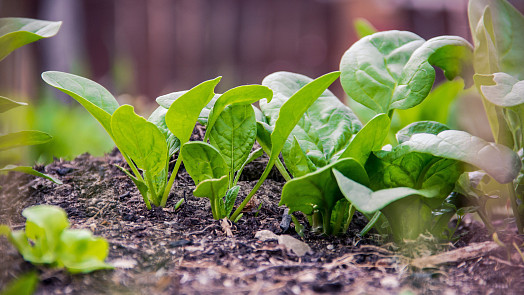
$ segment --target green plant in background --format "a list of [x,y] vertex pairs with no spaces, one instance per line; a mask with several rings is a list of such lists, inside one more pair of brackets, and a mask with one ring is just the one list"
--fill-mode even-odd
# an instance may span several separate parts
[[[0,61],[9,55],[14,50],[22,46],[35,41],[53,36],[57,33],[61,25],[61,22],[55,22],[45,21],[23,18],[0,18]],[[0,135],[0,152],[22,146],[35,145],[48,142],[53,138],[43,131],[22,131]],[[0,169],[0,173],[5,173],[10,171],[21,172],[45,178],[61,185],[61,181],[50,176],[39,172],[28,166],[18,166],[9,164]],[[5,97],[0,96],[0,113],[3,113],[13,108],[26,105],[27,103],[17,102]]]
[[95,238],[90,231],[83,229],[69,229],[69,223],[65,211],[59,207],[47,205],[38,205],[24,209],[22,215],[27,219],[26,223],[25,230],[20,230],[12,231],[5,225],[0,225],[0,234],[7,236],[9,240],[18,250],[26,260],[34,264],[44,264],[59,268],[64,267],[71,273],[87,273],[96,270],[114,268],[104,262],[108,254],[109,248],[107,241],[102,238]]
[[5,288],[0,291],[0,295],[29,295],[33,294],[36,290],[39,280],[38,276],[36,272],[32,272],[25,274],[10,282]]
[[[524,38],[520,37],[524,34],[524,16],[505,0],[470,0],[468,10],[469,21],[475,47],[474,54],[475,84],[481,95],[495,141],[508,147],[517,152],[522,160],[523,156],[524,139],[523,135],[524,123],[524,70],[522,66],[524,62]],[[524,233],[524,174],[521,170],[519,176],[512,182],[498,186],[499,194],[509,197],[519,233]],[[477,188],[463,188],[463,192],[475,201],[479,200],[478,195],[466,193]],[[485,203],[485,197],[482,197],[480,204]],[[485,220],[489,229],[493,227],[488,225],[489,220]]]

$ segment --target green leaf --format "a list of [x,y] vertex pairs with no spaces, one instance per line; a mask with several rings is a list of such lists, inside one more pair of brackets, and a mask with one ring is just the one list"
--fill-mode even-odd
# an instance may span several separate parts
[[351,141],[346,149],[342,153],[339,158],[353,158],[358,161],[362,165],[364,165],[372,151],[380,150],[388,134],[390,123],[389,117],[385,114],[379,114],[372,118],[355,136]]
[[229,180],[227,175],[223,175],[220,179],[207,179],[199,183],[193,193],[197,197],[202,197],[210,199],[213,218],[217,220],[224,218],[222,214],[224,211],[224,203],[222,198],[226,193],[228,189]]
[[342,159],[338,161],[321,168],[314,172],[291,180],[284,185],[279,205],[285,205],[290,209],[290,213],[300,211],[307,215],[311,215],[316,210],[320,211],[324,220],[325,231],[329,234],[329,229],[331,218],[331,213],[337,203],[340,199],[344,198],[338,187],[336,180],[332,172],[332,168],[339,170],[345,175],[360,183],[368,184],[369,180],[363,167],[354,159],[349,158],[347,159]]
[[503,0],[477,0],[469,2],[468,13],[470,26],[475,46],[475,70],[477,74],[490,74],[498,72],[504,72],[514,77],[519,80],[524,80],[524,70],[521,68],[524,63],[524,38],[521,38],[524,28],[524,16],[507,1]]
[[8,98],[1,96],[0,97],[0,113],[3,113],[13,108],[20,106],[26,106],[27,104],[28,103],[14,101]]
[[104,238],[94,237],[90,231],[85,229],[67,229],[69,230],[64,230],[60,236],[60,246],[58,250],[59,254],[58,263],[63,265],[72,273],[88,273],[95,270],[106,269],[112,269],[112,266],[104,262],[109,252],[109,247],[108,243]]
[[347,200],[357,208],[361,213],[372,214],[379,210],[380,210],[395,201],[412,195],[419,195],[427,198],[431,198],[437,195],[434,190],[419,190],[407,187],[399,187],[379,190],[375,192],[363,185],[347,177],[342,173],[336,169],[332,169],[335,177],[341,191]]
[[22,255],[24,259],[33,263],[52,263],[57,259],[57,254],[56,250],[59,244],[59,238],[62,231],[70,226],[65,211],[59,207],[47,205],[38,205],[24,209],[22,215],[27,219],[26,223],[25,232],[22,230],[12,232],[10,240]]
[[273,132],[273,128],[271,126],[264,122],[257,121],[257,141],[265,151],[269,152],[271,149],[271,133]]
[[[496,105],[503,107],[514,107],[524,103],[524,81],[520,81],[508,74],[500,72],[501,73],[495,73],[491,75],[484,75],[485,79],[480,87],[482,93],[487,100]],[[491,79],[490,83],[486,81]]]
[[152,123],[147,121],[142,117],[136,114],[133,107],[129,105],[123,105],[116,110],[111,118],[111,127],[115,142],[119,148],[133,160],[141,169],[145,170],[153,176],[165,169],[168,154],[166,141],[164,136],[158,128]]
[[[184,91],[180,91],[168,94],[161,96],[156,99],[157,103],[164,108],[169,109],[169,108],[173,102],[183,95],[189,91],[186,90]],[[222,94],[214,94],[213,98],[210,101],[201,111],[198,117],[197,121],[203,125],[207,125],[209,115],[214,105],[217,100]]]
[[255,115],[251,105],[232,105],[224,109],[216,119],[212,128],[208,131],[210,135],[209,137],[211,145],[218,149],[220,153],[226,162],[231,172],[238,171],[249,155],[255,141],[257,131]]
[[30,295],[34,294],[36,290],[38,285],[39,279],[38,275],[36,271],[31,272],[23,275],[10,282],[4,287],[0,293],[2,295]]
[[185,143],[181,152],[184,159],[185,168],[197,186],[203,181],[207,179],[218,179],[223,176],[227,176],[229,172],[228,166],[224,159],[216,148],[209,144],[198,141],[193,141],[191,142]]
[[248,157],[244,162],[240,168],[236,173],[236,175],[233,184],[236,185],[236,184],[240,178],[241,174],[243,171],[246,165],[253,161],[262,156],[264,152],[263,149],[264,148],[258,148],[250,153]]
[[216,79],[206,81],[196,86],[173,101],[169,108],[165,118],[166,123],[170,131],[180,140],[181,144],[185,144],[189,140],[197,120],[203,108],[210,102],[214,95],[214,89],[221,79],[221,77],[214,78]]
[[428,95],[432,87],[435,77],[433,66],[441,67],[446,77],[450,80],[459,75],[469,77],[469,63],[472,49],[470,44],[462,38],[451,36],[436,37],[425,42],[422,38],[410,32],[394,31],[386,31],[367,36],[358,41],[348,49],[342,58],[340,68],[342,73],[341,78],[342,85],[349,97],[353,99],[378,113],[387,113],[392,109],[408,109],[422,102]]
[[111,125],[111,116],[113,113],[119,106],[118,102],[115,99],[104,87],[97,83],[88,79],[75,75],[67,73],[53,71],[43,72],[42,77],[45,82],[54,87],[69,95],[80,103],[91,115],[97,119],[107,132],[112,136]]
[[437,135],[441,132],[447,130],[451,130],[447,126],[438,122],[430,121],[421,121],[410,124],[397,132],[396,137],[399,144],[401,144],[406,141],[410,139],[412,135],[420,133],[428,133]]
[[42,144],[50,141],[52,138],[49,134],[39,131],[21,131],[19,132],[9,133],[4,135],[0,135],[0,151],[1,151],[21,146],[25,146]]
[[371,35],[377,32],[377,29],[367,20],[363,18],[356,18],[353,23],[355,31],[356,32],[359,39],[360,39],[366,36]]
[[300,146],[295,136],[293,136],[293,141],[290,148],[284,149],[282,153],[285,160],[286,166],[294,177],[300,177],[316,170],[317,168],[311,160],[307,156]]
[[240,186],[236,185],[229,189],[226,193],[226,194],[224,198],[224,210],[222,215],[225,217],[229,217],[230,215],[238,195],[240,188]]
[[[219,117],[223,110],[225,110],[227,106],[234,105],[250,105],[264,98],[271,102],[273,93],[270,89],[264,86],[258,85],[244,85],[229,90],[220,96],[216,101],[209,115],[207,126],[206,130],[212,130],[214,125],[216,121]],[[204,142],[208,137],[207,132]]]
[[180,148],[180,140],[170,132],[165,121],[165,116],[168,110],[160,106],[152,113],[148,119],[148,121],[152,123],[163,133],[165,138],[166,138],[166,142],[168,146],[168,156],[169,158],[175,154]]
[[40,40],[40,39],[54,36],[58,31],[62,23],[60,22],[47,21],[25,18],[18,18],[11,17],[7,18],[0,18],[0,61],[16,49],[30,43]]
[[424,153],[428,153],[436,156],[461,161],[475,166],[483,170],[500,183],[506,183],[510,182],[517,177],[521,167],[521,162],[519,156],[509,148],[503,145],[487,142],[480,138],[471,135],[462,131],[452,130],[448,130],[439,133],[438,135],[423,133],[414,134],[409,140],[399,145],[408,150]]
[[[299,117],[293,119],[297,122],[289,128],[293,130],[290,134],[296,137],[301,147],[306,153],[309,159],[318,167],[326,166],[337,153],[345,149],[352,135],[359,131],[362,125],[354,113],[326,88],[329,84],[324,87],[320,87],[318,93],[314,96],[319,96],[317,100],[311,101],[311,105],[292,106],[299,112],[304,114]],[[301,91],[301,95],[308,95],[303,89],[308,83],[312,83],[312,79],[303,75],[286,72],[278,72],[267,76],[262,83],[272,89],[275,95],[271,102],[260,101],[260,107],[264,114],[269,120],[269,124],[275,128],[277,121],[285,122],[291,116],[284,116],[280,109],[286,109],[287,102]],[[321,78],[327,81],[333,81],[339,73],[331,73]],[[290,147],[293,137],[286,137],[287,143]],[[295,104],[299,101],[296,97]],[[290,107],[287,111],[291,110],[292,103]],[[304,103],[300,100],[299,104]]]
[[60,180],[49,175],[39,172],[28,166],[22,166],[8,165],[0,169],[0,173],[3,172],[8,172],[10,171],[19,172],[32,175],[46,179],[58,184],[64,184]]

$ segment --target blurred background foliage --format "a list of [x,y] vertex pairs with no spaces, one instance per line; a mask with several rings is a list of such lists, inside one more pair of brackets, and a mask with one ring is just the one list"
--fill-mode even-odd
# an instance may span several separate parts
[[[412,31],[426,39],[441,35],[458,35],[470,40],[467,18],[467,0],[200,0],[0,0],[0,17],[14,16],[64,21],[57,36],[24,47],[12,54],[0,64],[0,93],[15,100],[30,102],[30,107],[19,108],[0,122],[0,132],[28,129],[42,130],[51,134],[54,138],[52,142],[23,151],[25,155],[15,154],[8,156],[32,164],[36,162],[49,163],[54,157],[68,159],[85,152],[99,156],[112,149],[111,141],[96,121],[68,97],[45,86],[40,77],[40,73],[47,70],[65,71],[90,78],[105,86],[115,95],[120,103],[132,103],[141,115],[148,116],[155,107],[154,99],[163,94],[190,88],[202,81],[221,75],[223,78],[217,89],[221,92],[238,85],[260,83],[265,76],[276,71],[293,71],[313,77],[338,69],[341,56],[358,38],[353,28],[353,21],[358,17],[365,18],[380,31],[396,29]],[[436,120],[490,140],[490,133],[480,101],[473,92],[463,91],[461,80],[442,84],[434,89],[432,97],[416,108],[396,114],[393,123],[399,129],[413,120]],[[346,99],[341,87],[337,81],[330,89],[341,99]],[[348,102],[363,120],[367,119],[365,110],[352,102]],[[509,1],[523,12],[524,1]],[[443,79],[440,74],[437,85]]]

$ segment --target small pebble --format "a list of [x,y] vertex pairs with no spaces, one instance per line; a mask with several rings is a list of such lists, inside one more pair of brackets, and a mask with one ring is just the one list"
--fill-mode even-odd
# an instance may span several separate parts
[[334,246],[332,245],[328,245],[327,248],[329,250],[333,250],[334,248]]
[[384,288],[393,289],[398,288],[399,286],[399,281],[395,278],[391,276],[388,276],[381,279],[380,283]]

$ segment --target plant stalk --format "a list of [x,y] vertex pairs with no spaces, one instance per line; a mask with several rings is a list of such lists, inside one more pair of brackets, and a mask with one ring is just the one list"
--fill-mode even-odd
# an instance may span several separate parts
[[167,200],[168,197],[172,187],[178,171],[182,162],[182,156],[181,152],[182,148],[180,148],[180,149],[177,160],[176,161],[175,166],[172,172],[167,185],[164,191],[160,205],[160,207],[165,207]]

